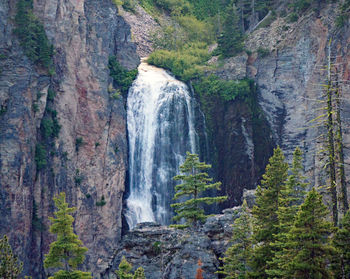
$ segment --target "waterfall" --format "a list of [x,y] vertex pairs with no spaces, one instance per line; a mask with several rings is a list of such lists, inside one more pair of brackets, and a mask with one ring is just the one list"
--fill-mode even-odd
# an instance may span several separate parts
[[125,215],[129,227],[133,228],[137,223],[150,221],[168,225],[172,216],[170,205],[173,201],[175,183],[172,179],[179,171],[179,165],[185,161],[186,150],[195,153],[198,141],[194,126],[194,118],[193,102],[188,87],[163,70],[142,62],[139,67],[139,72],[137,77],[129,91],[127,102],[127,123],[129,146],[129,196],[126,201],[127,207]]

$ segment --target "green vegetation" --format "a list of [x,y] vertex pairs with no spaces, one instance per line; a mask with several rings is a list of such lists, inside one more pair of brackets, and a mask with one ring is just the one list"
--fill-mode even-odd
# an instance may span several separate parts
[[17,3],[17,12],[15,18],[16,28],[14,32],[18,37],[25,53],[28,58],[35,63],[44,67],[49,70],[52,66],[53,46],[49,42],[45,33],[44,27],[33,13],[33,5],[32,0],[19,0]]
[[84,178],[82,174],[81,174],[79,169],[76,169],[76,172],[74,178],[75,185],[77,186],[81,185],[81,181],[82,182]]
[[335,278],[350,278],[350,210],[345,215],[341,223],[341,227],[336,232],[333,238],[332,243],[335,248],[337,252],[335,259],[333,259],[334,264],[331,266],[334,272]]
[[104,195],[102,195],[101,199],[99,199],[101,200],[96,202],[96,206],[101,206],[101,207],[105,205],[106,203]]
[[227,81],[222,79],[215,75],[210,75],[202,78],[198,81],[194,83],[194,88],[196,93],[203,99],[204,95],[210,96],[214,96],[219,97],[226,101],[232,101],[238,98],[244,99],[248,98],[251,92],[254,81],[249,79],[235,80],[231,80]]
[[210,56],[208,53],[207,46],[205,43],[195,43],[184,46],[180,51],[158,50],[152,53],[149,57],[147,61],[149,64],[158,66],[166,69],[171,71],[176,77],[182,80],[187,81],[200,75],[202,69],[201,65],[206,61],[207,61]]
[[37,213],[38,209],[35,200],[33,200],[33,206],[32,221],[32,225],[34,229],[34,230],[39,231],[44,231],[44,224],[42,222],[41,218],[39,218]]
[[183,224],[172,225],[173,227],[182,228],[188,227],[192,225],[197,226],[198,222],[204,221],[207,217],[205,214],[204,209],[200,206],[203,204],[210,204],[222,202],[226,200],[228,196],[210,197],[202,197],[205,191],[213,189],[220,190],[221,182],[218,182],[210,184],[213,179],[208,177],[208,174],[202,171],[211,168],[211,166],[199,161],[198,155],[187,152],[187,156],[185,162],[180,167],[181,174],[174,177],[173,180],[180,180],[183,182],[175,186],[175,191],[174,200],[189,198],[185,201],[176,203],[170,205],[174,208],[177,215],[172,219],[175,221],[179,221],[183,220],[187,223]]
[[126,94],[129,88],[136,77],[138,72],[137,69],[128,71],[118,62],[116,57],[114,56],[110,56],[108,66],[110,70],[110,75],[113,79],[122,93]]
[[1,237],[0,240],[0,278],[9,279],[19,279],[23,269],[23,265],[13,253],[7,237],[5,234],[2,239]]
[[132,265],[126,260],[124,256],[123,257],[118,267],[118,270],[115,271],[116,274],[119,279],[146,279],[144,272],[144,268],[140,267],[135,271],[134,276],[131,272],[132,268]]
[[345,24],[348,19],[349,19],[350,5],[350,0],[346,0],[345,2],[341,4],[340,9],[340,14],[337,16],[336,21],[336,25],[338,28],[342,28]]
[[288,165],[285,161],[285,159],[281,149],[277,147],[266,168],[266,171],[261,182],[261,186],[258,186],[256,196],[256,204],[254,207],[252,212],[255,222],[253,237],[254,243],[256,245],[252,254],[250,264],[253,270],[249,275],[253,278],[269,278],[265,271],[269,269],[269,263],[273,258],[273,250],[271,244],[276,241],[276,236],[279,232],[278,221],[278,214],[279,204],[278,202],[281,197],[281,193],[285,188],[285,182],[287,178]]
[[225,275],[225,278],[237,279],[246,278],[245,276],[248,270],[248,261],[250,257],[252,249],[252,240],[251,236],[252,232],[252,219],[245,199],[242,205],[242,211],[240,217],[234,221],[231,241],[232,245],[227,249],[225,253],[225,257],[222,259],[224,264],[220,271],[218,273]]
[[218,48],[220,53],[225,57],[234,56],[243,51],[244,43],[244,37],[239,25],[239,19],[236,7],[233,4],[229,9],[226,16],[223,27],[223,31],[218,40]]
[[46,160],[47,155],[45,146],[40,143],[39,142],[36,146],[35,151],[35,160],[38,172],[40,170],[41,170],[46,167],[47,163],[47,158]]
[[76,137],[75,146],[76,152],[79,152],[80,147],[84,144],[83,138],[82,137],[78,137],[77,139]]
[[332,278],[327,263],[331,261],[332,256],[335,252],[329,241],[329,236],[332,231],[332,223],[327,221],[327,217],[329,213],[326,206],[322,203],[322,196],[313,188],[308,194],[304,204],[302,204],[295,221],[294,225],[291,229],[288,234],[286,245],[288,248],[283,250],[283,252],[286,256],[287,262],[285,260],[284,264],[287,268],[287,274],[293,278],[303,278],[307,279],[318,278]]
[[61,269],[48,279],[86,279],[93,278],[89,272],[83,272],[77,269],[78,265],[82,264],[85,258],[85,254],[87,250],[83,245],[76,234],[74,234],[72,225],[75,219],[70,215],[77,209],[73,208],[69,208],[66,202],[66,196],[64,192],[62,192],[53,199],[58,210],[54,213],[57,218],[49,218],[52,223],[49,231],[57,236],[57,240],[51,243],[49,253],[45,257],[44,264],[45,268],[57,268]]
[[59,134],[59,132],[61,128],[60,124],[58,122],[57,117],[57,113],[56,111],[52,111],[46,115],[42,120],[41,125],[41,132],[44,139],[55,138],[57,138]]
[[292,166],[290,169],[290,173],[285,183],[285,189],[282,190],[278,201],[278,209],[277,214],[279,223],[278,223],[277,227],[279,231],[275,237],[275,241],[271,245],[274,256],[271,262],[269,262],[269,268],[266,273],[275,278],[285,278],[290,273],[285,267],[286,262],[288,262],[288,256],[284,250],[289,248],[287,245],[289,231],[293,225],[300,206],[304,200],[306,186],[305,179],[302,175],[303,168],[302,163],[302,151],[297,147],[294,152]]

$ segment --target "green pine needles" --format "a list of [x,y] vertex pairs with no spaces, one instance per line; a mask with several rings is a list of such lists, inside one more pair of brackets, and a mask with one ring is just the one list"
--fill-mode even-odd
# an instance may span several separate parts
[[146,279],[144,271],[145,270],[141,267],[140,267],[136,270],[134,274],[131,273],[132,267],[132,265],[128,262],[124,256],[123,257],[118,267],[118,270],[115,271],[116,275],[117,275],[118,279]]
[[53,47],[48,40],[43,25],[33,13],[32,11],[33,7],[33,0],[19,0],[17,3],[17,12],[15,18],[16,26],[15,33],[18,37],[21,45],[23,48],[26,55],[31,61],[44,67],[51,71],[52,63],[52,59],[54,52]]
[[0,238],[0,278],[9,279],[15,279],[19,278],[23,268],[22,269],[23,264],[22,263],[18,261],[17,257],[13,254],[12,249],[9,243],[8,244],[8,239],[6,235],[5,234],[1,240]]
[[175,192],[174,200],[185,198],[189,198],[185,201],[171,204],[177,214],[173,219],[175,221],[185,220],[185,224],[180,224],[172,225],[173,227],[182,228],[188,227],[192,225],[196,226],[199,222],[204,221],[207,217],[205,214],[204,209],[200,206],[203,204],[210,204],[222,202],[226,200],[228,196],[210,197],[203,197],[202,194],[207,190],[215,189],[220,190],[221,182],[210,183],[213,179],[209,177],[207,173],[202,171],[208,169],[212,166],[199,161],[198,155],[187,152],[187,156],[185,162],[180,167],[181,174],[174,177],[173,180],[182,180],[181,184],[176,185],[175,189],[176,193]]
[[245,279],[248,269],[248,261],[250,257],[252,250],[252,240],[251,236],[252,232],[252,220],[250,212],[247,204],[244,199],[242,206],[242,210],[239,218],[236,219],[233,226],[232,236],[231,240],[232,244],[227,250],[223,259],[224,265],[218,273],[225,275],[227,279]]
[[85,254],[88,249],[84,247],[76,234],[74,234],[72,225],[74,218],[70,215],[77,210],[73,207],[69,208],[66,202],[66,196],[64,191],[53,199],[58,210],[54,213],[57,218],[49,218],[52,223],[50,228],[50,232],[57,235],[57,240],[51,243],[49,252],[46,256],[44,263],[45,268],[56,268],[61,269],[48,279],[87,279],[92,278],[90,273],[77,270],[78,265],[82,264],[85,258]]

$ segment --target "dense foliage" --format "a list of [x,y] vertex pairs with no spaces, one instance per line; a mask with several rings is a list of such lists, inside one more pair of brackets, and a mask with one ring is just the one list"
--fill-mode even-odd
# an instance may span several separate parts
[[115,56],[111,56],[109,59],[108,67],[110,71],[110,75],[120,89],[122,93],[126,94],[132,83],[136,77],[138,72],[138,70],[136,69],[128,71],[127,69],[126,69],[120,64]]
[[252,90],[252,86],[254,85],[254,81],[248,79],[236,80],[224,80],[215,75],[209,75],[211,76],[204,77],[194,83],[194,87],[197,94],[201,96],[205,95],[212,96],[219,96],[226,101],[231,101],[237,98],[245,99],[249,96]]
[[285,188],[285,182],[287,178],[288,165],[285,161],[285,158],[281,149],[277,147],[266,168],[266,171],[261,182],[261,186],[258,186],[256,196],[256,204],[252,212],[255,222],[253,238],[255,245],[250,264],[253,270],[250,275],[253,278],[268,278],[266,272],[270,267],[269,263],[273,258],[273,250],[272,243],[276,240],[276,236],[279,232],[278,224],[278,217],[277,213],[279,208],[279,200]]
[[23,48],[25,53],[29,59],[38,64],[48,69],[50,69],[52,65],[53,47],[48,40],[44,28],[42,24],[33,13],[32,8],[33,3],[32,0],[19,0],[17,3],[17,12],[15,18],[16,27],[15,32],[19,39],[20,43]]
[[116,275],[117,275],[118,279],[146,279],[144,271],[145,270],[141,267],[140,267],[136,270],[134,274],[133,275],[131,271],[132,269],[132,265],[126,260],[124,256],[123,257],[118,267],[118,270],[115,271]]
[[212,166],[199,161],[198,155],[187,152],[187,156],[185,162],[180,167],[181,174],[174,177],[173,180],[180,180],[182,183],[175,186],[175,192],[174,200],[177,200],[187,198],[187,200],[172,204],[170,206],[174,208],[177,215],[172,219],[175,221],[179,221],[183,220],[187,223],[179,225],[172,225],[179,228],[188,227],[192,225],[196,226],[200,221],[204,221],[207,217],[205,214],[204,209],[200,206],[203,204],[210,204],[222,202],[226,200],[228,196],[210,197],[203,196],[205,191],[213,189],[220,190],[221,182],[210,183],[213,179],[209,177],[207,173],[202,171],[210,168]]
[[200,65],[204,63],[209,57],[209,56],[206,44],[202,43],[198,43],[194,44],[189,44],[185,46],[179,51],[159,50],[152,53],[149,57],[147,61],[149,64],[158,66],[166,69],[171,71],[175,76],[182,80],[186,81],[196,77],[200,74],[202,69]]
[[1,240],[0,238],[0,278],[7,279],[15,279],[20,278],[20,275],[22,271],[22,263],[18,261],[17,257],[13,254],[12,249],[9,243],[8,244],[8,239],[6,235],[5,234]]
[[49,231],[57,236],[57,240],[51,243],[49,252],[45,257],[44,264],[45,268],[58,268],[61,269],[52,276],[48,278],[54,279],[87,279],[92,278],[90,273],[77,270],[78,265],[82,264],[85,258],[85,254],[87,250],[83,245],[76,234],[74,234],[72,225],[74,218],[70,215],[77,209],[73,208],[69,208],[66,199],[65,193],[62,192],[53,199],[58,210],[54,213],[57,218],[49,218],[52,223]]
[[250,257],[252,250],[252,240],[251,236],[252,232],[252,220],[250,212],[247,204],[244,199],[242,206],[242,210],[239,218],[234,221],[231,241],[232,245],[227,249],[225,253],[225,257],[222,259],[224,264],[219,273],[224,274],[226,279],[244,279],[248,271],[248,261]]

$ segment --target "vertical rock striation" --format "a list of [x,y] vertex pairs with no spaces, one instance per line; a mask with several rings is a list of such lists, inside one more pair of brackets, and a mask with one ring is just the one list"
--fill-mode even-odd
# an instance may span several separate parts
[[[47,217],[53,213],[52,196],[61,191],[66,191],[68,202],[77,207],[75,230],[89,250],[87,254],[87,265],[96,278],[121,237],[121,213],[127,163],[126,116],[123,98],[116,100],[109,96],[108,87],[112,83],[107,66],[109,56],[116,55],[123,66],[129,69],[137,67],[139,59],[136,53],[136,48],[132,42],[129,27],[117,13],[115,6],[108,0],[87,0],[83,1],[41,0],[34,1],[34,12],[44,24],[47,35],[55,48],[54,62],[56,74],[52,77],[32,64],[25,56],[13,32],[13,22],[11,18],[15,13],[15,1],[9,0],[0,3],[0,29],[5,31],[0,33],[0,50],[7,58],[1,58],[0,91],[1,112],[0,121],[0,169],[0,207],[1,217],[0,234],[8,234],[15,251],[25,263],[25,273],[39,279],[43,271],[41,264],[43,256],[48,250],[49,243],[53,240],[48,233],[49,223]],[[36,143],[44,141],[40,133],[41,118],[47,113],[48,108],[56,111],[61,128],[58,138],[50,142],[47,157],[49,164],[42,170],[37,170],[34,159]],[[57,93],[54,101],[47,107],[47,90],[50,85]],[[33,212],[34,201],[38,210]],[[101,203],[95,204],[103,199],[106,204]],[[38,222],[44,225],[38,226]]]

